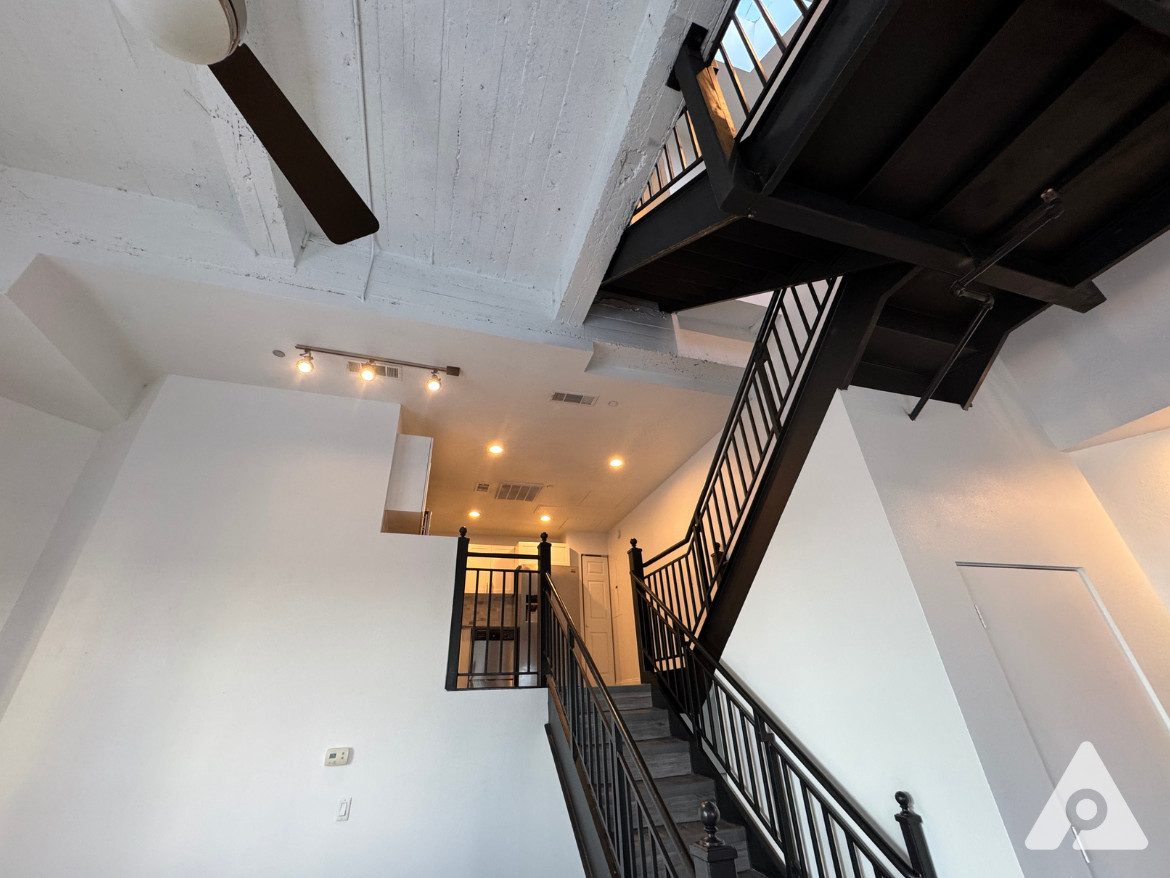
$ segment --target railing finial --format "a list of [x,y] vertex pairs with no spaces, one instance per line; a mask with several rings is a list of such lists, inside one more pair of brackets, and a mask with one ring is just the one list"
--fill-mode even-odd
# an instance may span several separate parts
[[706,848],[722,846],[724,842],[716,835],[720,814],[716,804],[710,800],[701,802],[699,809],[700,820],[706,833],[706,838],[702,839],[697,843]]
[[547,542],[548,538],[548,534],[544,532],[540,533],[541,542]]
[[632,547],[636,548],[637,546],[637,542],[636,538],[631,538],[629,542]]
[[719,812],[715,802],[707,800],[701,803],[698,811],[707,836],[691,843],[690,851],[694,868],[695,878],[736,878],[735,861],[738,853],[736,848],[723,842],[716,834]]
[[463,527],[460,527],[459,532],[460,537],[466,537],[467,533],[467,529],[464,525]]

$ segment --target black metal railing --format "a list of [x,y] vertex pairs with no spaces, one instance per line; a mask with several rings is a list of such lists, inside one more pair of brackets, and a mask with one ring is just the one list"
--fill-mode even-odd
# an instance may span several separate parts
[[804,878],[937,878],[918,816],[910,808],[910,795],[900,791],[894,797],[903,810],[895,817],[902,827],[908,858],[898,850],[727,668],[705,650],[683,620],[635,575],[634,584],[642,667],[647,670],[757,825],[767,835],[785,864],[786,875]]
[[839,289],[840,278],[777,290],[768,308],[688,530],[682,540],[647,561],[646,586],[686,622],[692,632],[698,633],[717,593],[724,570],[743,531],[761,479],[779,443],[784,426]]
[[619,874],[625,878],[693,878],[695,872],[690,856],[631,734],[547,571],[542,574],[541,627],[543,634],[543,669],[553,704],[571,747],[583,770]]
[[539,617],[540,576],[538,555],[470,552],[466,529],[461,528],[458,548],[452,611],[452,623],[446,682],[446,689],[536,688],[544,685],[540,671],[540,640]]
[[[735,0],[706,44],[704,60],[714,73],[728,121],[737,138],[750,135],[752,120],[773,91],[800,39],[827,0]],[[684,107],[670,132],[635,207],[632,221],[690,179],[703,162],[688,110]]]
[[659,199],[667,196],[677,185],[681,186],[702,164],[702,152],[688,112],[684,107],[677,118],[656,161],[647,184],[635,206],[632,222],[636,220],[642,212],[655,204]]

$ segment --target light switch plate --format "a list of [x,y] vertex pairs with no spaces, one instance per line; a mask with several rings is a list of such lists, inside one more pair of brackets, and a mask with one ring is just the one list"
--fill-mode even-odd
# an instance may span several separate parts
[[336,822],[348,821],[350,813],[351,798],[347,798],[342,800],[341,800],[336,818]]
[[352,752],[352,748],[330,748],[326,753],[325,766],[340,766],[349,764]]

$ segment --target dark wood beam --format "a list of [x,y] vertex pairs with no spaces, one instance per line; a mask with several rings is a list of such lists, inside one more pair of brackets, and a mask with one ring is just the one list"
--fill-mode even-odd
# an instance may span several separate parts
[[1170,35],[1170,3],[1165,0],[1105,0],[1111,5],[1134,18],[1146,26],[1163,34]]
[[738,218],[720,209],[716,203],[708,175],[704,174],[679,190],[666,197],[652,210],[627,228],[621,239],[603,283],[608,283],[634,271],[734,221]]
[[1140,204],[1092,235],[1059,263],[1058,268],[1069,278],[1093,279],[1130,254],[1170,228],[1170,184],[1157,189]]
[[[960,277],[972,268],[979,254],[973,255],[967,242],[956,236],[867,208],[857,206],[831,196],[782,184],[769,197],[760,199],[754,205],[753,219],[820,237],[855,249]],[[989,286],[1081,312],[1087,311],[1104,301],[1104,297],[1091,281],[1071,287],[1052,270],[1018,256],[1012,256],[987,270],[980,280]]]
[[956,327],[952,322],[945,322],[934,316],[899,307],[890,302],[882,312],[879,322],[879,328],[885,330],[926,340],[949,350],[958,342],[963,333],[963,326]]
[[763,192],[770,193],[778,186],[821,120],[825,117],[861,62],[901,4],[901,0],[849,0],[845,2],[829,2],[811,29],[807,44],[799,52],[793,66],[781,80],[780,90],[756,119],[743,147],[746,163],[761,176]]

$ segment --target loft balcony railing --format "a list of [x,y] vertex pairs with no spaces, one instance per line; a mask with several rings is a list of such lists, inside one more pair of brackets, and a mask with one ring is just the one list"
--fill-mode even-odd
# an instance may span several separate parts
[[[734,0],[719,25],[706,40],[703,60],[711,74],[712,89],[709,93],[729,130],[738,140],[750,136],[757,112],[767,103],[821,9],[829,0]],[[671,129],[653,167],[647,185],[634,206],[632,223],[703,171],[703,155],[692,118],[684,105]]]
[[539,606],[541,585],[538,554],[480,552],[470,551],[465,528],[461,528],[452,609],[452,622],[446,683],[446,689],[538,688],[544,685],[540,670],[540,651]]
[[684,621],[692,633],[699,633],[717,595],[728,563],[747,525],[764,474],[777,449],[787,420],[841,287],[840,279],[786,288],[773,293],[689,527],[682,539],[646,562],[645,586]]

